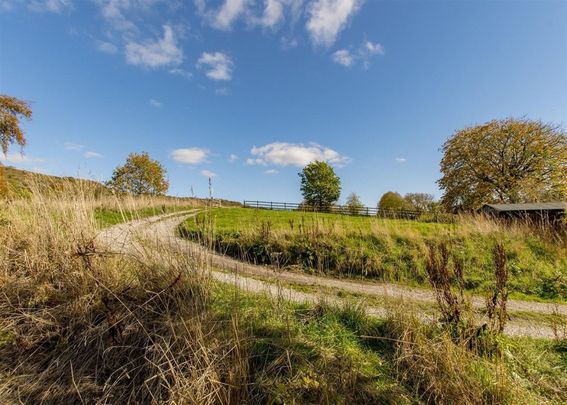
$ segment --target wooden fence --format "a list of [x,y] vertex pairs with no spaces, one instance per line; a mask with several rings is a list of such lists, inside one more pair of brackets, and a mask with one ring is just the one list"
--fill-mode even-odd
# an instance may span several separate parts
[[343,205],[334,205],[325,210],[320,210],[310,206],[303,204],[283,202],[263,201],[255,201],[243,200],[243,207],[249,208],[289,211],[318,212],[336,213],[338,214],[360,216],[375,216],[385,218],[393,218],[417,220],[421,218],[424,213],[419,211],[405,210],[384,210],[374,207],[367,207],[363,206],[355,208]]

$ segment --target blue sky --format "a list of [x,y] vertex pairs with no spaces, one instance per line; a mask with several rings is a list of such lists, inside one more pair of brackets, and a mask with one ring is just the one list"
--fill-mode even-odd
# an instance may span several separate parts
[[342,201],[353,190],[372,206],[385,191],[439,193],[435,182],[439,177],[440,145],[457,129],[499,117],[527,117],[566,126],[567,118],[567,1],[455,1],[267,0],[0,0],[0,91],[32,102],[34,119],[24,125],[29,142],[22,157],[16,147],[1,163],[57,175],[77,175],[105,181],[130,152],[147,151],[167,168],[171,195],[207,194],[207,177],[212,175],[215,195],[231,199],[300,200],[298,171],[309,160],[325,159],[335,166],[343,185]]

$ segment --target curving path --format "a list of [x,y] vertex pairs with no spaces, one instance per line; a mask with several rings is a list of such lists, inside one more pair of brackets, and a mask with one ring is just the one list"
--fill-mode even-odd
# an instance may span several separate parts
[[[211,274],[216,280],[231,283],[247,291],[264,292],[272,296],[299,302],[319,302],[323,296],[326,301],[339,303],[344,301],[328,290],[343,291],[384,299],[399,305],[405,301],[424,304],[435,304],[435,297],[430,290],[420,289],[385,283],[345,280],[286,271],[278,271],[271,268],[246,263],[212,252],[193,242],[176,237],[176,227],[184,220],[196,214],[197,210],[176,213],[157,216],[113,226],[102,231],[97,238],[98,242],[106,245],[111,251],[139,256],[143,251],[139,241],[143,240],[155,243],[160,249],[165,248],[200,258],[212,268]],[[567,305],[552,304],[517,300],[508,300],[508,309],[512,314],[505,331],[508,335],[553,338],[554,334],[550,325],[540,321],[521,319],[514,316],[513,312],[526,312],[544,314],[558,313],[567,316]],[[383,315],[387,312],[384,307],[367,307],[367,313],[377,316]],[[296,285],[310,286],[320,292],[302,292],[285,286]],[[483,297],[472,297],[473,307],[482,308],[485,302]],[[423,318],[430,319],[431,315],[423,315]]]

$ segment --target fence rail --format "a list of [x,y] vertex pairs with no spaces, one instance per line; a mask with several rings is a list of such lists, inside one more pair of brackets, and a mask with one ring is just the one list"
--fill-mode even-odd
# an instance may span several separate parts
[[287,211],[318,212],[335,213],[344,215],[363,216],[375,216],[385,218],[393,218],[417,220],[425,213],[419,211],[405,210],[384,210],[374,207],[365,207],[363,206],[354,208],[342,205],[335,205],[323,210],[308,206],[304,204],[283,202],[265,201],[257,201],[243,200],[243,207],[250,208]]

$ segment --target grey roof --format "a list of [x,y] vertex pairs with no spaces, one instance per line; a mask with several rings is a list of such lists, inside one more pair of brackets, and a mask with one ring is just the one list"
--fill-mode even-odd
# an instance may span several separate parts
[[545,202],[543,203],[530,203],[508,204],[486,204],[482,207],[489,207],[497,211],[521,211],[560,210],[567,210],[567,202]]

